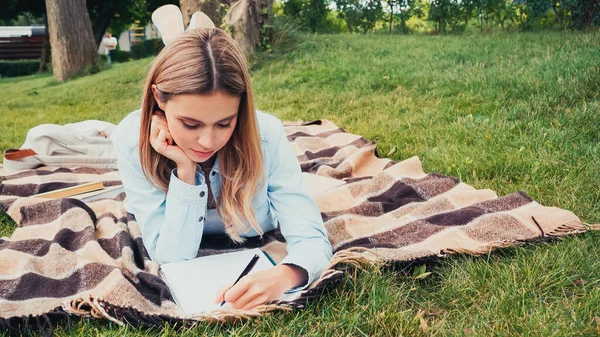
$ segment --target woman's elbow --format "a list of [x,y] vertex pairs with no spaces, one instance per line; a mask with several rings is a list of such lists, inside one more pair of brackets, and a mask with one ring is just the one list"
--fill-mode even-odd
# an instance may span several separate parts
[[182,250],[182,247],[176,243],[174,244],[163,244],[159,239],[156,246],[154,259],[152,259],[160,264],[162,264],[174,262],[178,262],[188,260],[196,257],[197,250],[194,252],[188,249],[188,251]]

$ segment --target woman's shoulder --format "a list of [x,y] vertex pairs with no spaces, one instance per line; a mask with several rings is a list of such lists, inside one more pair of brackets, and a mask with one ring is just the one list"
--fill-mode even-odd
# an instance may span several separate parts
[[270,142],[278,133],[282,123],[281,120],[274,116],[265,112],[258,110],[256,110],[257,119],[262,142]]
[[127,115],[117,126],[111,135],[111,139],[115,147],[118,150],[125,153],[132,153],[135,149],[136,151],[139,144],[139,135],[141,116],[141,110],[135,110]]

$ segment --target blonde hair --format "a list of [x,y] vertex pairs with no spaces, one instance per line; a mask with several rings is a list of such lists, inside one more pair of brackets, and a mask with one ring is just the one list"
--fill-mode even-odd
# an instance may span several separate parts
[[243,241],[240,234],[252,228],[262,235],[263,231],[257,223],[251,201],[258,187],[264,183],[264,174],[262,152],[248,69],[243,55],[232,38],[223,30],[216,28],[201,28],[184,33],[163,49],[153,62],[144,87],[141,111],[141,123],[139,143],[139,154],[144,175],[153,185],[167,193],[171,170],[176,167],[174,162],[155,151],[150,142],[150,130],[153,111],[159,109],[151,88],[155,83],[160,102],[166,102],[176,96],[184,94],[197,94],[204,95],[219,91],[241,97],[236,126],[230,139],[224,147],[219,150],[218,157],[221,175],[220,192],[217,201],[218,216],[226,225],[226,230],[232,240],[239,242]]

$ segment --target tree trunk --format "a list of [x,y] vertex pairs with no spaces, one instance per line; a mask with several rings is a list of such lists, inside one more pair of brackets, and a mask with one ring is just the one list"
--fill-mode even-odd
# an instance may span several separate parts
[[259,6],[257,2],[262,0],[244,0],[248,2],[247,10],[242,15],[240,19],[232,26],[232,35],[234,39],[243,52],[248,56],[254,53],[257,45],[260,40],[259,11]]
[[563,25],[561,16],[558,12],[556,8],[556,5],[552,4],[551,7],[554,13],[556,18],[557,18],[559,24],[562,28],[562,24]]
[[[95,43],[98,49],[105,33],[110,23],[111,18],[115,15],[115,1],[108,0],[103,3],[104,6],[100,8],[92,25],[92,29]],[[122,32],[113,32],[119,34]]]
[[256,51],[256,47],[260,44],[270,43],[271,28],[269,28],[272,9],[273,0],[243,0],[247,2],[247,9],[242,15],[240,19],[232,26],[232,35],[234,39],[238,44],[242,50],[247,56],[252,54]]
[[587,3],[588,8],[587,6],[586,8],[586,2],[582,1],[580,6],[581,6],[583,14],[584,17],[582,21],[583,21],[582,30],[586,30],[591,27],[598,8],[600,4],[600,1],[596,0],[598,1]]
[[391,34],[393,30],[393,24],[394,14],[394,10],[393,1],[389,1],[390,11],[389,29],[389,33]]
[[260,3],[260,19],[259,24],[261,29],[259,33],[260,33],[263,43],[271,44],[272,39],[272,34],[273,32],[271,26],[272,10],[273,4],[273,0],[262,0],[258,3]]
[[405,12],[402,10],[401,9],[399,13],[400,17],[400,28],[401,34],[408,34],[408,30],[409,31],[406,24]]
[[49,37],[48,20],[46,15],[44,15],[45,27],[45,31],[43,47],[41,55],[39,68],[38,71],[40,73],[44,72],[48,70],[47,65],[48,60],[50,56],[50,44]]
[[64,81],[82,71],[89,65],[95,63],[97,59],[97,49],[95,44],[90,19],[86,7],[85,0],[46,0],[47,15],[50,40],[52,51],[52,62],[54,78],[58,81]]
[[204,13],[212,20],[216,27],[221,27],[222,17],[220,8],[220,4],[223,1],[213,0],[180,0],[180,6],[183,16],[184,26],[186,29],[192,16],[196,11],[200,11]]

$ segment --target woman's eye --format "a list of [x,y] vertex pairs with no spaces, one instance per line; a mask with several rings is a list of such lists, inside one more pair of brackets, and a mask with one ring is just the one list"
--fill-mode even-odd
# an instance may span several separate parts
[[226,123],[228,124],[218,124],[216,125],[220,128],[229,128],[231,125],[231,123]]
[[200,126],[198,125],[191,125],[184,123],[183,122],[183,126],[187,129],[193,130],[198,128]]

